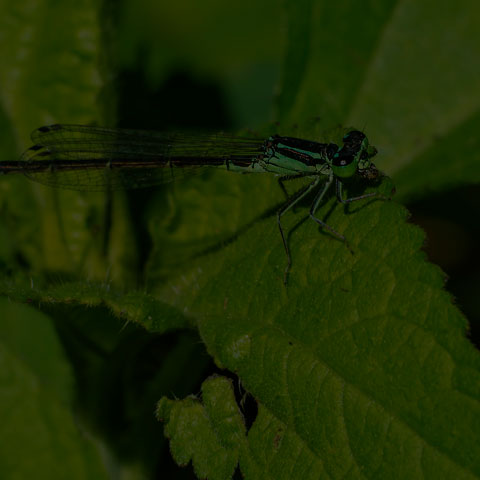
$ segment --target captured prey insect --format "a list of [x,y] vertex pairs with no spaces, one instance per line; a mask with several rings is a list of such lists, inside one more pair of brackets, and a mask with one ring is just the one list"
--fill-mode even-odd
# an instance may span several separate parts
[[[346,238],[314,215],[330,186],[335,183],[337,200],[344,204],[379,195],[375,192],[343,199],[343,180],[357,175],[369,179],[376,179],[380,174],[370,159],[378,152],[369,142],[364,133],[353,129],[345,134],[340,146],[334,143],[322,143],[291,137],[275,135],[265,139],[237,137],[224,134],[206,135],[194,135],[106,128],[89,126],[56,124],[39,128],[30,135],[34,145],[27,150],[18,161],[0,162],[0,174],[21,173],[38,182],[57,187],[80,190],[105,190],[137,188],[161,184],[172,180],[178,172],[187,172],[203,167],[215,167],[241,173],[270,173],[278,176],[278,182],[289,200],[277,211],[277,222],[288,261],[284,273],[285,284],[291,264],[291,255],[281,222],[282,216],[304,198],[324,180],[325,184],[316,195],[310,209],[310,218],[343,242]],[[288,197],[283,181],[301,177],[311,177],[311,182],[292,196]]]

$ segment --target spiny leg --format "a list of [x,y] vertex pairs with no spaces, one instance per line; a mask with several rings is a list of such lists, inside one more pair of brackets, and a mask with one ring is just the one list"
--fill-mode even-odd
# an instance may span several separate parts
[[316,196],[310,210],[310,217],[322,227],[328,230],[335,236],[340,240],[345,242],[345,237],[339,233],[327,224],[315,216],[315,213],[326,192],[327,192],[331,185],[333,181],[333,175],[331,175],[326,183],[324,187]]
[[281,207],[277,213],[277,221],[285,251],[287,256],[287,265],[284,272],[284,283],[286,286],[288,272],[291,266],[291,258],[287,242],[281,224],[281,217],[310,192],[314,188],[317,186],[320,180],[319,176],[309,184],[303,188],[294,195],[290,199],[286,204]]
[[358,196],[345,199],[343,199],[343,186],[342,182],[338,179],[336,179],[336,193],[337,199],[340,203],[345,204],[364,199],[369,198],[376,196],[383,199],[386,198],[378,192],[374,192]]

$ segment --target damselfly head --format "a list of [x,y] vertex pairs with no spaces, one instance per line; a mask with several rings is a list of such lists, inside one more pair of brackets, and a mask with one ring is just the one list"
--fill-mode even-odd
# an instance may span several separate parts
[[370,159],[377,154],[377,149],[369,144],[368,139],[364,133],[357,130],[351,130],[344,135],[343,140],[343,145],[333,157],[332,162],[332,168],[333,172],[337,177],[344,178],[348,178],[364,170],[368,170],[371,164]]

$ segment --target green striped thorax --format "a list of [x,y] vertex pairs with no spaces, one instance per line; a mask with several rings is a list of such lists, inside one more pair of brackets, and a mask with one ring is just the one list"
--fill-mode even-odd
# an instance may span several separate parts
[[377,154],[377,149],[369,144],[368,139],[364,133],[356,130],[352,130],[343,136],[343,146],[334,154],[330,164],[333,172],[336,177],[343,178],[350,178],[358,172],[362,176],[371,178],[377,176],[378,172],[370,159]]
[[310,174],[317,175],[333,175],[340,179],[348,178],[358,174],[369,179],[377,178],[379,173],[370,159],[377,154],[376,148],[370,145],[365,134],[357,130],[351,130],[344,135],[342,140],[343,144],[339,146],[334,143],[320,143],[313,141],[290,137],[276,135],[269,138],[264,145],[264,155],[260,159],[259,166],[261,170],[277,174],[290,175],[301,174],[306,175]]

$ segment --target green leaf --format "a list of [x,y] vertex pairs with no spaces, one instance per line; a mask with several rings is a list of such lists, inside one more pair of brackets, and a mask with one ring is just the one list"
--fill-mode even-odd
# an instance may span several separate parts
[[189,320],[175,308],[156,299],[151,295],[141,292],[131,291],[124,294],[116,291],[108,285],[84,282],[73,283],[65,283],[61,285],[48,288],[39,288],[32,286],[27,289],[19,283],[11,284],[5,281],[0,286],[0,294],[19,302],[37,303],[43,306],[63,305],[93,307],[105,306],[116,316],[128,322],[138,323],[153,332],[163,333],[173,329],[186,328],[190,326]]
[[0,398],[1,410],[4,414],[2,420],[2,445],[0,449],[0,476],[4,479],[35,478],[63,479],[68,478],[76,479],[107,478],[100,454],[91,438],[80,430],[72,410],[72,397],[73,381],[71,369],[49,319],[27,306],[14,305],[5,299],[0,299],[1,322],[0,369],[2,373]]
[[[331,476],[320,459],[311,451],[303,446],[301,440],[295,432],[268,412],[263,406],[259,405],[258,415],[254,424],[248,434],[248,442],[249,446],[248,453],[240,458],[240,466],[245,479],[265,479],[269,480],[293,478],[312,480]],[[298,459],[293,463],[288,459],[294,456]]]
[[[193,262],[189,275],[184,273],[161,296],[173,304],[187,306],[190,315],[198,318],[200,332],[208,350],[218,364],[238,374],[244,386],[263,407],[273,428],[264,434],[273,439],[280,428],[289,448],[274,450],[263,462],[262,473],[275,478],[305,478],[295,472],[295,465],[310,465],[319,476],[323,470],[331,477],[354,476],[393,478],[473,478],[480,473],[480,357],[465,337],[466,322],[443,289],[444,277],[438,268],[428,264],[420,251],[424,238],[421,230],[404,222],[408,213],[394,202],[365,200],[352,207],[350,213],[331,199],[319,212],[319,219],[329,215],[328,223],[346,236],[353,253],[342,243],[319,231],[315,223],[309,220],[299,225],[290,237],[293,265],[287,288],[282,283],[285,256],[275,220],[271,218],[259,221],[238,237],[234,243]],[[302,207],[285,222],[289,227],[307,214]],[[386,179],[381,188],[386,194],[391,185]]]
[[238,462],[239,451],[245,441],[245,428],[242,417],[236,404],[231,381],[223,377],[211,377],[202,384],[202,402],[194,397],[173,401],[164,397],[159,401],[157,409],[157,417],[165,423],[165,434],[170,440],[171,453],[178,464],[185,467],[192,460],[195,473],[200,478],[206,478],[214,480],[220,480],[231,478]]

